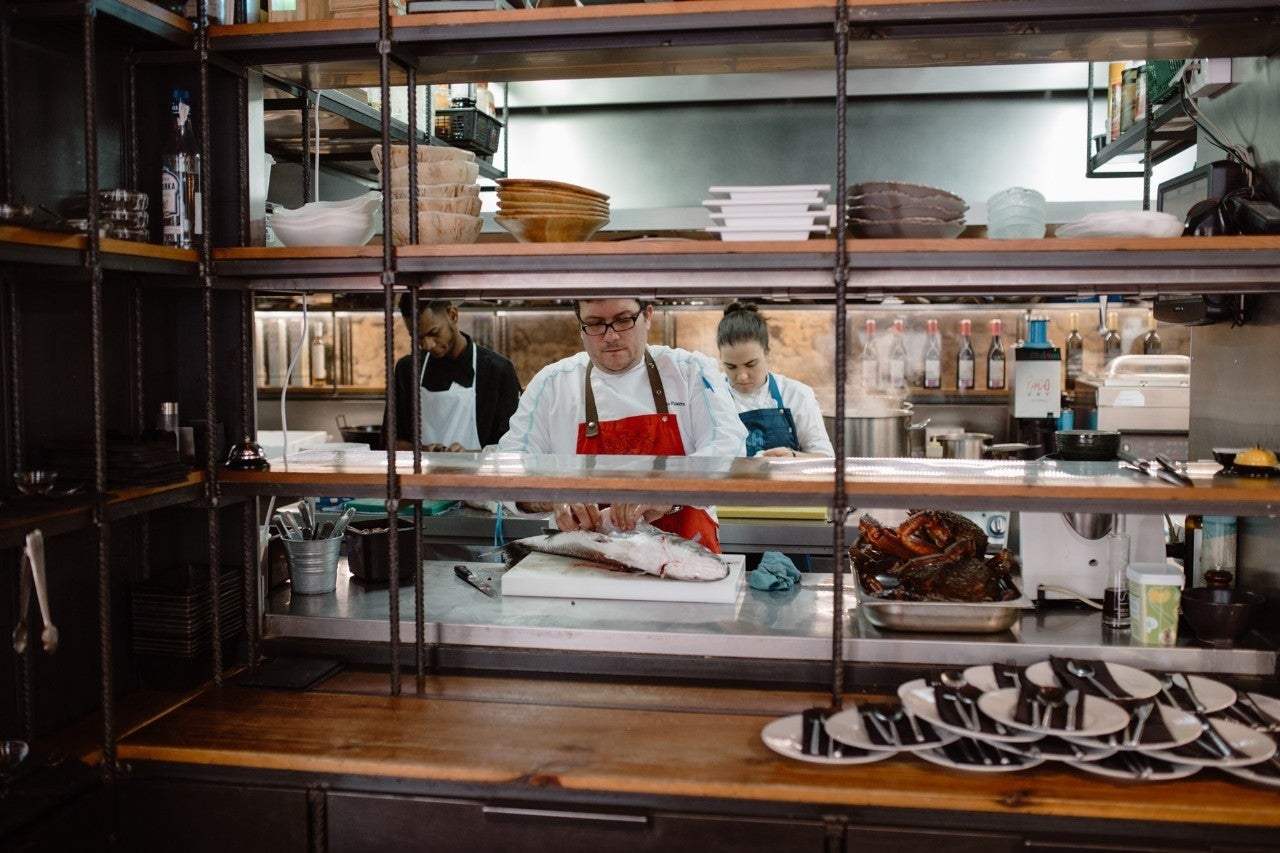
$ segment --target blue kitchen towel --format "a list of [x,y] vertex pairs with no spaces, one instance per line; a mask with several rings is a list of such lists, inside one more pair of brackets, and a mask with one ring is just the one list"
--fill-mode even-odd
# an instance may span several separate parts
[[748,582],[751,587],[766,591],[784,591],[789,590],[800,581],[801,574],[789,557],[778,551],[769,551],[763,553],[758,567],[748,576]]

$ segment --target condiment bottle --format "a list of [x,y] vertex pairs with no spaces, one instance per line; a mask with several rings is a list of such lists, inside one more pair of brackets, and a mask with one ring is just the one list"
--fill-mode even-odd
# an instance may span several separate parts
[[1112,531],[1107,537],[1108,571],[1104,596],[1102,620],[1104,627],[1115,629],[1128,628],[1130,619],[1128,583],[1126,574],[1130,558],[1130,537],[1123,529],[1123,516],[1117,516]]
[[975,367],[976,359],[971,339],[971,321],[965,318],[960,324],[960,340],[957,355],[957,389],[962,390],[968,390],[974,388],[975,382]]
[[991,319],[990,324],[991,339],[987,356],[987,388],[992,390],[1005,388],[1006,376],[1006,360],[1000,336],[1002,328],[1000,319]]
[[496,110],[494,97],[487,82],[478,82],[476,85],[476,109],[491,116],[496,116]]

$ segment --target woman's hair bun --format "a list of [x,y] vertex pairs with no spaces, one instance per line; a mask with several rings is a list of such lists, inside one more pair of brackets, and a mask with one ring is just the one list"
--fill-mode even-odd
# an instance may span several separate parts
[[758,308],[755,303],[734,301],[724,308],[723,313],[724,316],[729,316],[734,313],[741,311],[748,311],[754,313],[758,313]]

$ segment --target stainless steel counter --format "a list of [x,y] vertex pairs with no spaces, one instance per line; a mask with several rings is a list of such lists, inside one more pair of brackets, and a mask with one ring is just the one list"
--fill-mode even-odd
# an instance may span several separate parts
[[[807,573],[799,586],[787,592],[760,592],[743,584],[733,605],[500,597],[488,598],[453,575],[453,561],[429,560],[424,566],[426,641],[443,645],[590,653],[615,653],[819,663],[830,660],[834,577],[820,573]],[[1130,646],[1126,637],[1105,637],[1097,612],[1068,609],[1030,610],[1009,632],[987,635],[882,632],[865,622],[849,595],[844,659],[870,664],[918,664],[960,666],[1011,660],[1026,664],[1068,651],[1133,666],[1231,675],[1273,677],[1276,672],[1276,651],[1257,648],[1211,648],[1185,643],[1169,648]],[[271,596],[266,625],[266,636],[376,643],[388,639],[388,599],[386,586],[366,587],[352,579],[343,560],[336,593],[321,596],[291,595],[287,588]],[[414,635],[414,588],[408,585],[400,591],[401,641],[411,643]],[[471,568],[500,587],[502,563],[468,561]]]

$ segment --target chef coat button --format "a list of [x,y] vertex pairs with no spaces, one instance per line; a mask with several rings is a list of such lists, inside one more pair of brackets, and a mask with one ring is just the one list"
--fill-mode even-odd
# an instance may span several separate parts
[[666,423],[668,420],[668,416],[665,415],[661,417],[661,422]]

